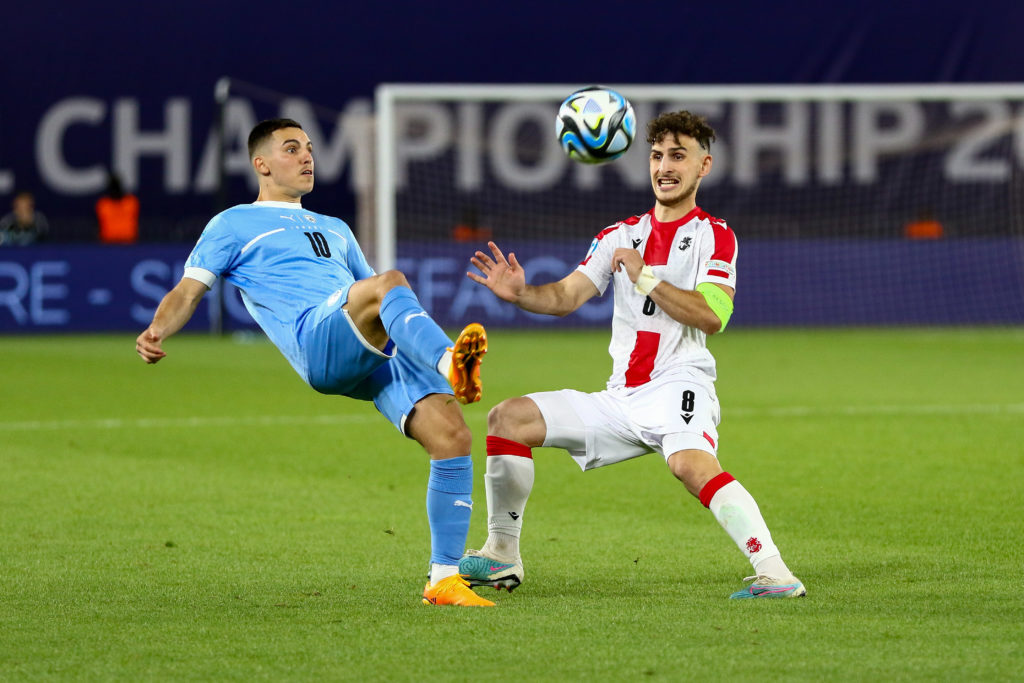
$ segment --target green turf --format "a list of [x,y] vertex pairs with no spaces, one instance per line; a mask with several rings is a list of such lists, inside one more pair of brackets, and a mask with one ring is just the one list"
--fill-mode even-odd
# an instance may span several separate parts
[[[806,600],[736,602],[725,599],[751,568],[723,531],[653,455],[583,475],[562,451],[536,449],[537,483],[528,508],[523,545],[528,580],[513,594],[489,592],[498,609],[431,608],[419,604],[429,550],[424,505],[427,460],[416,445],[401,437],[366,404],[317,394],[303,385],[271,345],[185,336],[170,341],[166,361],[149,368],[133,355],[133,336],[0,337],[0,680],[891,680],[1018,680],[1024,667],[1024,610],[1020,574],[1024,551],[1021,492],[1024,481],[1024,329],[781,331],[736,330],[711,340],[720,365],[721,460],[756,497],[788,562],[809,588]],[[483,444],[487,409],[503,397],[565,386],[599,390],[610,370],[605,332],[533,333],[492,331],[483,402],[465,410],[475,436],[476,490],[470,546],[481,543],[485,532]]]

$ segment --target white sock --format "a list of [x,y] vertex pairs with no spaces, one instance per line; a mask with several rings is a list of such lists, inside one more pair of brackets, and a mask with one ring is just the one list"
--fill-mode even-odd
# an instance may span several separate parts
[[432,586],[442,580],[458,573],[458,569],[457,565],[448,565],[436,563],[432,563],[430,571],[430,582]]
[[770,532],[753,498],[742,485],[726,473],[722,473],[707,484],[700,494],[701,502],[707,506],[715,518],[749,560],[757,574],[779,578],[785,578],[791,575],[771,537]]
[[510,535],[496,531],[490,531],[486,542],[480,551],[488,557],[504,562],[513,563],[519,561],[519,537]]
[[450,369],[452,364],[453,354],[452,350],[448,349],[443,353],[436,366],[438,371],[443,377],[448,378]]
[[482,551],[500,560],[512,562],[520,558],[519,542],[526,504],[534,483],[534,465],[529,447],[516,442],[498,437],[488,436],[485,481],[488,512],[488,539]]

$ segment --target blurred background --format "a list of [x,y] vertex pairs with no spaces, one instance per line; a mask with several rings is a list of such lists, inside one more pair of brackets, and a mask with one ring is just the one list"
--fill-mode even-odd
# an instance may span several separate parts
[[[0,76],[0,215],[7,214],[0,244],[0,332],[136,330],[147,324],[161,295],[176,282],[193,243],[216,211],[256,198],[244,138],[257,120],[284,115],[301,120],[317,148],[317,187],[303,205],[349,221],[377,270],[396,265],[407,273],[429,310],[444,324],[458,326],[469,317],[508,326],[605,325],[612,302],[595,302],[567,321],[536,319],[477,295],[464,276],[470,254],[491,238],[520,254],[538,281],[560,278],[582,258],[594,234],[619,219],[651,208],[642,132],[629,156],[596,170],[563,159],[554,142],[554,112],[571,89],[592,84],[612,85],[633,101],[641,122],[664,110],[686,106],[706,115],[719,133],[713,170],[697,203],[735,228],[741,244],[736,325],[1017,324],[1024,322],[1024,184],[1024,59],[1018,46],[1024,6],[1006,2],[867,2],[737,2],[706,6],[603,2],[488,6],[482,3],[305,3],[298,8],[259,2],[76,5],[50,2],[22,4],[10,15]],[[253,327],[234,291],[207,300],[189,328],[219,331]]]

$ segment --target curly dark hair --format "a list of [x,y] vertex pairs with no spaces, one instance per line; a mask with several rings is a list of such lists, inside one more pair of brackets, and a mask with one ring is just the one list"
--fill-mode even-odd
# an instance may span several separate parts
[[665,113],[650,121],[647,128],[647,142],[652,145],[661,140],[667,135],[677,136],[684,135],[694,138],[706,152],[710,152],[710,145],[716,138],[714,129],[709,125],[704,117],[696,115],[686,110]]
[[262,121],[253,128],[248,138],[248,150],[250,158],[254,157],[259,146],[273,134],[277,130],[285,128],[297,128],[301,130],[302,126],[297,122],[288,118],[277,118]]

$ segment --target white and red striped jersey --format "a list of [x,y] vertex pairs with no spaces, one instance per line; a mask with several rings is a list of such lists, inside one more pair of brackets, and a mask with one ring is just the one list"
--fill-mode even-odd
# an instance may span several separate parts
[[680,289],[694,290],[699,283],[708,282],[736,288],[736,266],[738,247],[734,232],[723,222],[697,207],[681,219],[667,223],[658,222],[652,211],[619,222],[607,228],[596,236],[586,257],[576,269],[586,274],[603,296],[610,281],[614,281],[614,311],[609,352],[613,360],[613,371],[608,383],[608,388],[640,386],[653,379],[695,368],[716,379],[715,361],[706,345],[706,335],[702,330],[685,325],[671,318],[649,299],[637,291],[625,271],[611,273],[612,254],[619,247],[633,248],[639,251],[655,276]]

